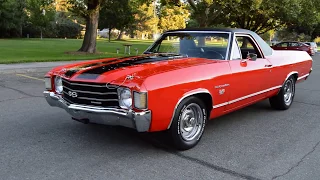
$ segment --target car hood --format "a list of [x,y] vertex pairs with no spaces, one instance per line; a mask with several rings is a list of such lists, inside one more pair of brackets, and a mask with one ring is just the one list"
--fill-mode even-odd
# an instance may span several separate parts
[[141,86],[145,78],[158,74],[164,73],[169,71],[201,65],[205,64],[222,62],[218,60],[211,60],[203,58],[197,58],[159,54],[149,54],[147,55],[135,56],[131,57],[115,58],[96,60],[73,64],[58,67],[52,70],[50,74],[58,75],[72,81],[104,83],[108,83],[118,85],[124,85],[129,87],[136,86]]

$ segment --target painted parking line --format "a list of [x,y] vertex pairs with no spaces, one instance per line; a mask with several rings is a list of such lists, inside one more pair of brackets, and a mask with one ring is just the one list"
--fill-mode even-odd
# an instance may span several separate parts
[[40,81],[44,81],[44,79],[42,79],[30,76],[22,74],[17,74],[15,75],[23,77],[36,80]]

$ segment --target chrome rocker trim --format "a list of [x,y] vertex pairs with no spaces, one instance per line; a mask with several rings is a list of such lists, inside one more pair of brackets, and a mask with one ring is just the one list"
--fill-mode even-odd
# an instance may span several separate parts
[[131,110],[127,110],[114,108],[102,108],[91,106],[85,106],[81,105],[71,104],[65,101],[61,96],[54,93],[55,92],[44,91],[43,93],[47,102],[50,106],[62,108],[72,116],[72,119],[85,123],[90,123],[107,125],[118,126],[122,126],[135,129],[139,132],[146,132],[149,130],[151,122],[151,111],[147,110],[142,112],[135,112]]

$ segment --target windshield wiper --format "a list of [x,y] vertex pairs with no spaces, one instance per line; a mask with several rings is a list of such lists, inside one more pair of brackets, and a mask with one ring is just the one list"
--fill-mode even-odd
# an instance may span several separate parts
[[187,55],[186,54],[172,53],[157,53],[158,56],[167,57],[176,56],[183,57],[187,57]]
[[175,58],[188,57],[188,56],[187,54],[171,53],[164,53],[166,52],[159,53],[147,51],[143,53],[146,54],[152,54],[156,56],[164,57]]

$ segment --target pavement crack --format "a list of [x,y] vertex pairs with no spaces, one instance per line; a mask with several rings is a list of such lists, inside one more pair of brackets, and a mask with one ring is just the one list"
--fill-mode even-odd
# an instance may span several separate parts
[[297,167],[303,162],[305,158],[314,152],[319,145],[320,143],[320,141],[313,146],[312,150],[307,153],[294,165],[290,168],[284,173],[279,175],[277,175],[273,177],[272,176],[272,180],[276,179],[277,178],[282,177],[290,173],[293,169]]
[[252,176],[237,172],[220,166],[212,164],[208,162],[192,157],[184,155],[180,153],[175,152],[171,152],[171,154],[173,154],[184,159],[191,161],[206,167],[223,173],[228,174],[235,177],[250,180],[259,180],[261,179]]
[[261,180],[261,179],[245,174],[234,171],[230,169],[225,168],[221,166],[215,165],[200,159],[188,156],[176,151],[169,146],[162,142],[153,138],[148,140],[146,140],[150,142],[158,148],[166,152],[176,156],[184,159],[198,164],[222,173],[227,174],[231,176],[243,179],[250,180]]
[[32,95],[24,92],[18,89],[12,88],[4,85],[0,85],[0,87],[1,87],[12,90],[24,95],[31,97],[40,97],[38,96]]

